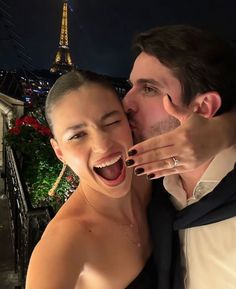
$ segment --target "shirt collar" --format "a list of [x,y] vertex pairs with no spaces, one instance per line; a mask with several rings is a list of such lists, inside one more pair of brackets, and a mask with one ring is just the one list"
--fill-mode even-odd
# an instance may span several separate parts
[[179,175],[171,175],[164,178],[163,184],[165,188],[172,196],[172,200],[174,204],[178,209],[182,209],[186,206],[199,200],[204,196],[212,191],[227,174],[227,173],[233,169],[236,159],[236,146],[234,146],[225,150],[220,153],[213,159],[208,167],[196,185],[193,192],[193,196],[187,200],[187,195],[182,185],[181,179],[180,179]]

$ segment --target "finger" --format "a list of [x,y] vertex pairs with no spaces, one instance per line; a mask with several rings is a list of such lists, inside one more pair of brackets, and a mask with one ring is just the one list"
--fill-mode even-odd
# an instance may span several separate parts
[[163,170],[154,171],[150,174],[147,175],[147,177],[149,180],[153,180],[158,178],[168,176],[170,175],[184,173],[190,171],[188,168],[187,170],[185,166],[178,166],[171,169],[167,169]]
[[[159,165],[159,161],[167,159],[169,159],[175,156],[175,153],[174,153],[176,149],[172,146],[168,146],[170,147],[165,147],[158,149],[149,150],[149,151],[137,154],[131,157],[128,157],[127,162],[129,167],[135,166],[152,163],[155,162]],[[133,160],[133,162],[131,161],[129,160]]]
[[169,132],[162,135],[156,136],[155,136],[137,144],[131,147],[128,152],[128,156],[132,156],[146,152],[147,152],[154,149],[162,148],[174,145],[176,141],[175,134],[171,133],[173,132]]
[[184,168],[180,167],[175,167],[175,168],[163,170],[157,171],[152,173],[148,175],[147,176],[148,179],[151,180],[157,179],[163,177],[170,175],[177,174],[181,173],[183,171],[187,171]]
[[147,175],[161,171],[166,170],[172,170],[176,171],[176,169],[180,166],[181,166],[179,162],[179,164],[175,166],[174,160],[171,158],[170,158],[156,162],[151,163],[135,167],[134,172],[137,176],[142,175],[147,174]]
[[166,94],[163,98],[163,104],[165,109],[167,113],[176,118],[180,121],[181,125],[184,121],[190,117],[190,113],[188,108],[178,106],[171,101],[171,97],[170,99]]

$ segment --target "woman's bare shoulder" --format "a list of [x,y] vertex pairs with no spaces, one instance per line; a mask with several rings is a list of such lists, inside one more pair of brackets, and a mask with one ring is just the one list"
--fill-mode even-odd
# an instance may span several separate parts
[[[73,287],[79,275],[83,268],[86,258],[86,253],[88,250],[88,238],[89,238],[87,222],[83,215],[63,214],[63,211],[62,214],[56,215],[54,219],[48,225],[41,239],[35,248],[32,254],[27,275],[27,289],[48,288],[53,289],[67,288],[69,289]],[[70,283],[72,287],[69,286]]]

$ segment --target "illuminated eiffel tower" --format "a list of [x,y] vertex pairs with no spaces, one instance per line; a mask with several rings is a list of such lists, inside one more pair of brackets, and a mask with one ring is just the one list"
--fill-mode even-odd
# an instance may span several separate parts
[[61,28],[60,38],[58,50],[53,64],[50,70],[50,72],[57,73],[55,72],[63,73],[72,70],[74,66],[73,66],[69,50],[68,41],[68,0],[65,0],[63,6],[63,10]]

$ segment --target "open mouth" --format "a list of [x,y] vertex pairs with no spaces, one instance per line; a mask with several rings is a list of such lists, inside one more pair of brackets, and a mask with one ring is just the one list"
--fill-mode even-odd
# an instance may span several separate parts
[[117,156],[112,159],[101,164],[94,166],[94,168],[93,168],[96,174],[100,176],[102,179],[106,181],[106,183],[116,185],[122,182],[125,176],[124,162],[123,161],[121,157],[121,155]]

